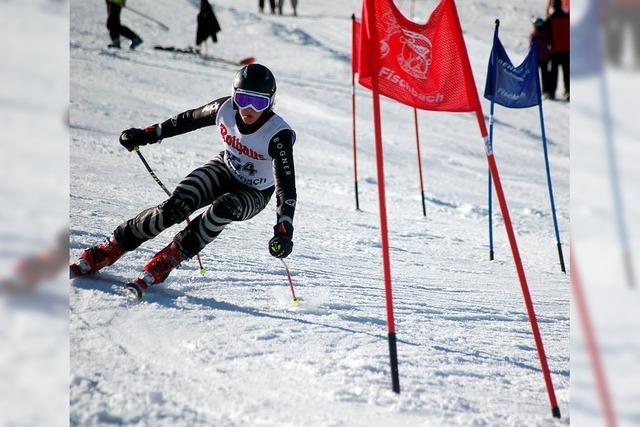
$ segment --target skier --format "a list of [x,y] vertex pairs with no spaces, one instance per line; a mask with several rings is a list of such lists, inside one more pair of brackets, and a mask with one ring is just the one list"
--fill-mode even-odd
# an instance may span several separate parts
[[277,221],[268,248],[272,257],[285,258],[292,252],[293,219],[296,203],[295,175],[293,157],[293,147],[296,137],[295,133],[283,119],[273,111],[276,83],[274,76],[268,68],[259,64],[251,64],[242,68],[235,76],[232,96],[220,98],[196,109],[186,111],[160,124],[155,124],[144,129],[132,128],[121,132],[120,143],[130,152],[138,146],[157,143],[162,140],[207,126],[217,125],[224,150],[205,165],[196,169],[181,181],[168,199],[157,206],[146,209],[133,218],[122,223],[105,242],[85,250],[71,267],[72,275],[89,275],[114,263],[126,252],[134,250],[144,242],[155,237],[165,229],[186,219],[189,214],[203,207],[208,207],[174,237],[173,241],[158,253],[144,266],[140,276],[124,287],[134,298],[141,299],[144,291],[150,286],[164,281],[170,272],[183,261],[194,256],[218,236],[228,223],[251,219],[265,208],[275,190],[277,202]]
[[125,6],[126,0],[106,0],[108,16],[106,25],[110,35],[111,43],[107,46],[110,48],[120,49],[120,34],[131,40],[130,49],[134,49],[144,42],[138,35],[126,26],[121,25],[120,20],[120,14],[123,6]]

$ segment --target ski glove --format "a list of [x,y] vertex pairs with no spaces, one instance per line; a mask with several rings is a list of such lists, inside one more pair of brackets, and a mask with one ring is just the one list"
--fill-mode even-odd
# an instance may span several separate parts
[[158,142],[157,126],[153,125],[145,129],[131,128],[123,131],[119,139],[120,144],[130,152],[134,150],[135,147],[154,143]]
[[272,256],[279,258],[285,258],[292,252],[293,244],[292,240],[293,226],[288,222],[283,222],[274,226],[274,237],[269,240],[269,251]]

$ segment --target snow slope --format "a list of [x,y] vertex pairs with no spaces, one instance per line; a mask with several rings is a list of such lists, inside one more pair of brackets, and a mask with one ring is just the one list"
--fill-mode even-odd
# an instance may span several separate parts
[[[637,331],[640,326],[639,295],[637,285],[639,228],[637,219],[640,213],[637,183],[639,176],[637,165],[640,155],[635,137],[639,129],[636,115],[638,100],[631,95],[640,89],[639,76],[626,70],[607,69],[606,76],[609,102],[613,113],[615,157],[619,173],[632,262],[636,272],[636,288],[630,288],[626,279],[612,195],[611,181],[608,167],[602,117],[600,83],[598,76],[572,84],[583,101],[572,105],[572,140],[580,144],[580,150],[572,150],[571,168],[572,178],[572,231],[576,266],[579,271],[588,303],[591,320],[600,348],[601,356],[618,423],[623,426],[640,426],[640,410],[637,403],[640,398],[640,369],[637,364],[640,348]],[[572,306],[571,343],[571,402],[573,421],[576,425],[595,426],[603,425],[601,408],[590,360],[586,352],[584,334],[576,308]]]
[[[495,216],[497,260],[489,263],[486,224],[486,162],[474,115],[420,113],[429,218],[422,218],[410,109],[385,100],[382,104],[391,251],[402,393],[398,396],[390,391],[380,247],[370,93],[357,89],[361,212],[354,211],[351,154],[350,77],[350,15],[360,9],[358,1],[300,2],[299,17],[259,15],[254,1],[214,2],[223,33],[211,53],[235,60],[251,54],[274,71],[278,82],[277,109],[299,134],[295,149],[298,196],[294,253],[288,260],[303,305],[293,307],[281,265],[265,250],[275,218],[273,205],[249,222],[233,224],[201,254],[209,273],[199,278],[196,262],[188,262],[138,304],[129,304],[119,290],[179,229],[178,225],[94,277],[71,282],[71,424],[277,426],[566,425],[569,419],[569,282],[557,264],[536,110],[497,110],[496,151],[563,417],[562,421],[552,421],[535,347],[499,214]],[[122,221],[165,198],[138,160],[120,147],[116,140],[122,128],[146,126],[229,93],[237,67],[203,61],[183,55],[153,52],[153,44],[186,46],[193,43],[197,8],[194,1],[138,0],[130,4],[170,24],[169,34],[125,10],[122,21],[141,33],[146,45],[139,51],[108,52],[104,7],[76,0],[71,2],[71,256],[106,236]],[[530,17],[543,9],[525,0],[492,4],[474,0],[459,3],[459,11],[478,87],[483,88],[494,19],[500,17],[503,42],[516,62],[525,55]],[[222,149],[211,127],[142,149],[149,162],[169,187]],[[568,105],[544,103],[561,234],[568,240],[569,202]],[[417,16],[426,17],[436,2],[417,2]]]
[[69,87],[68,82],[69,56],[68,16],[69,2],[48,0],[23,1],[8,0],[0,2],[0,53],[0,114],[2,121],[0,136],[0,426],[63,426],[68,424],[69,338],[68,279],[66,272],[42,285],[35,292],[19,296],[11,296],[4,292],[3,279],[12,275],[17,262],[49,247],[68,221],[69,156],[68,147],[69,135],[66,120]]
[[[640,74],[626,63],[622,68],[604,67],[604,73],[573,81],[571,129],[572,147],[571,170],[571,192],[572,232],[575,265],[580,274],[594,333],[599,345],[600,355],[614,412],[619,426],[640,426],[640,368],[636,362],[640,357],[639,327],[640,323],[638,279],[640,228],[637,220],[640,216],[640,192],[638,187],[640,152],[636,137],[640,134],[637,112],[640,105],[636,94],[640,91]],[[571,399],[572,423],[583,426],[599,426],[604,424],[601,404],[577,309],[573,305],[571,331]],[[625,221],[630,260],[636,274],[636,287],[631,289],[626,278],[617,217],[620,213]],[[610,163],[612,158],[618,178],[622,205],[619,209],[614,202]],[[574,11],[583,13],[574,15],[576,22],[585,15],[589,2],[584,1],[574,3]],[[571,53],[594,55],[590,45],[588,51]],[[609,157],[607,147],[612,147],[613,157]],[[610,140],[607,136],[607,123],[610,127]],[[623,52],[630,52],[630,48],[623,48]]]

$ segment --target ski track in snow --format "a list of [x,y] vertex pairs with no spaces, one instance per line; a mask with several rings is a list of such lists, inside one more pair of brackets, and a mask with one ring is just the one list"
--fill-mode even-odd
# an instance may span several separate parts
[[[358,2],[301,2],[299,18],[259,15],[254,1],[244,0],[215,6],[223,30],[220,43],[211,48],[214,55],[232,59],[252,55],[274,70],[279,85],[277,108],[299,134],[295,149],[298,195],[294,253],[288,260],[302,303],[294,307],[280,263],[269,256],[266,247],[275,217],[274,202],[252,221],[230,225],[201,255],[209,273],[200,278],[195,261],[186,263],[136,305],[125,300],[120,287],[181,228],[175,226],[94,277],[73,280],[71,290],[71,425],[364,426],[467,425],[567,425],[569,420],[569,300],[567,275],[560,273],[547,197],[537,111],[497,109],[496,152],[563,417],[561,421],[552,420],[534,341],[499,213],[495,212],[496,261],[489,263],[486,223],[486,159],[473,115],[420,113],[428,218],[421,218],[411,109],[382,100],[392,271],[402,395],[390,391],[378,218],[370,93],[357,90],[361,213],[353,210],[349,69],[350,15],[360,7]],[[104,7],[75,0],[71,3],[71,256],[108,235],[122,221],[165,198],[137,158],[121,148],[116,140],[121,129],[146,126],[229,93],[230,82],[237,68],[183,55],[152,51],[153,44],[190,46],[197,8],[190,4],[144,0],[135,4],[173,27],[168,35],[134,15],[123,12],[123,20],[146,39],[141,51],[108,52]],[[222,149],[215,128],[207,128],[142,149],[152,167],[169,188]],[[544,105],[558,217],[568,259],[569,182],[568,105],[553,103]],[[478,89],[482,91],[496,10],[474,0],[458,5]],[[525,0],[500,4],[504,43],[516,62],[524,53],[531,15],[540,12]]]

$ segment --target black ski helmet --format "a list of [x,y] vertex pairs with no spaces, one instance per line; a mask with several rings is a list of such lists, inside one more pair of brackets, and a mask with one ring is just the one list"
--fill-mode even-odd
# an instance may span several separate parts
[[273,104],[276,88],[276,83],[275,78],[271,71],[266,66],[255,63],[244,66],[236,75],[233,82],[233,92],[239,89],[266,95],[271,99],[271,104]]

